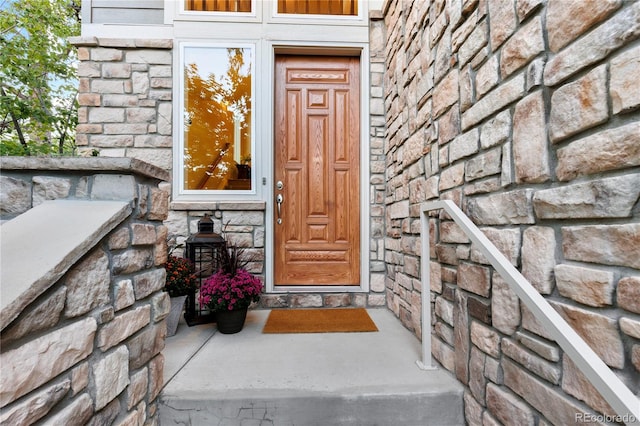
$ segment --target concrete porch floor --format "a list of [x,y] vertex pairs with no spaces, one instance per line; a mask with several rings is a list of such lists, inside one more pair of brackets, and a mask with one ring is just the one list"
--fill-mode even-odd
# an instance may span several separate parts
[[441,368],[431,371],[420,370],[415,362],[420,356],[420,343],[387,309],[367,310],[380,331],[367,333],[280,334],[261,334],[270,310],[249,311],[244,329],[238,334],[226,335],[217,332],[214,323],[190,327],[181,322],[175,336],[167,338],[165,350],[165,386],[161,393],[159,406],[161,426],[176,425],[363,425],[464,425],[462,387],[449,372]]

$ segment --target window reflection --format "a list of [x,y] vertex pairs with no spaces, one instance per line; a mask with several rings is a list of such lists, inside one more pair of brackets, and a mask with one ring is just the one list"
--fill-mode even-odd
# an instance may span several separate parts
[[353,16],[358,15],[358,0],[278,0],[278,13],[287,14],[307,14],[330,15],[349,15]]
[[252,7],[251,0],[185,0],[185,10],[192,11],[202,11],[225,12],[251,12]]
[[247,48],[186,47],[184,53],[185,60],[184,115],[184,163],[185,189],[194,190],[251,190],[251,113],[252,95],[251,90],[252,68],[252,50]]

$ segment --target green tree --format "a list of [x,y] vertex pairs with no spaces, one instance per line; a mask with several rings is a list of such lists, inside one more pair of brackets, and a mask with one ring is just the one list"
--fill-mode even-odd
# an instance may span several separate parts
[[0,0],[0,155],[62,154],[74,150],[75,126],[77,122],[77,59],[75,50],[68,41],[69,37],[80,34],[80,0]]

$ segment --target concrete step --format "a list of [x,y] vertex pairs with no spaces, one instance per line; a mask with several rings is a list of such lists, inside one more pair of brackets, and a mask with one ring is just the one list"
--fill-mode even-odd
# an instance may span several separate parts
[[323,425],[414,425],[455,426],[464,424],[463,407],[463,388],[445,369],[422,371],[415,363],[420,353],[419,341],[386,309],[376,309],[368,311],[380,331],[375,333],[265,334],[260,333],[269,311],[250,311],[243,332],[233,335],[215,333],[215,325],[202,325],[189,328],[181,324],[176,336],[168,339],[165,351],[165,386],[160,396],[159,409],[161,426],[180,425]]

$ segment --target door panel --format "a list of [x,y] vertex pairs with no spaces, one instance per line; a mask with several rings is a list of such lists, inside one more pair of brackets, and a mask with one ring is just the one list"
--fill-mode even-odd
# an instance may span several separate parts
[[358,285],[360,278],[359,144],[360,140],[359,63],[358,58],[332,57],[284,56],[276,57],[275,120],[275,181],[284,183],[282,189],[275,188],[274,193],[283,197],[279,214],[277,203],[275,209],[275,275],[275,285]]

